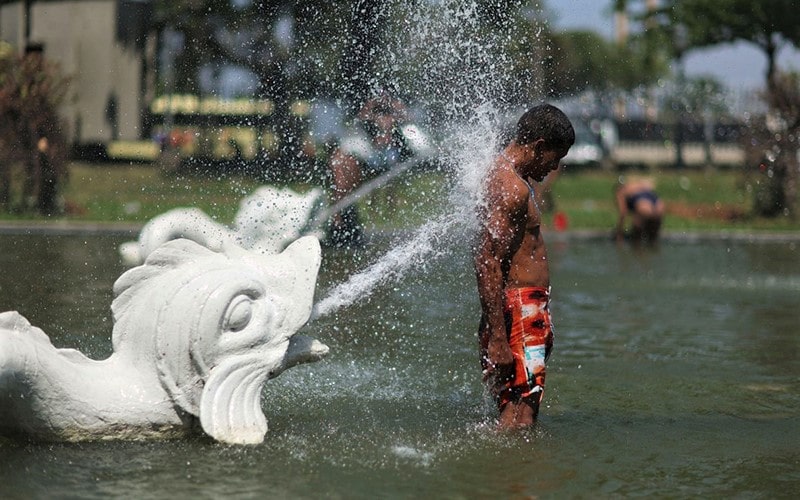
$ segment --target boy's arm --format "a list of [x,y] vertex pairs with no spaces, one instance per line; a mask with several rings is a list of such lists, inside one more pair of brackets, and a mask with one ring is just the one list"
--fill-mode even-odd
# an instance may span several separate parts
[[[506,377],[513,376],[513,358],[508,342],[504,316],[504,273],[503,266],[509,264],[515,250],[514,246],[519,240],[517,232],[524,230],[524,216],[527,212],[528,190],[525,189],[522,197],[517,186],[512,189],[503,186],[511,192],[493,190],[501,194],[495,196],[489,195],[474,260],[478,289],[484,320],[485,331],[480,332],[487,347],[483,354],[488,376],[493,370],[495,376],[502,380]],[[519,223],[521,215],[523,222]]]

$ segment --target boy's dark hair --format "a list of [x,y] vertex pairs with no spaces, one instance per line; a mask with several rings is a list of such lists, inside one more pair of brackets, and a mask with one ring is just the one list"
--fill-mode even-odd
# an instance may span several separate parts
[[518,121],[516,139],[517,143],[523,145],[529,144],[540,138],[544,139],[546,145],[551,148],[567,149],[575,143],[575,134],[574,129],[568,117],[558,108],[549,104],[540,104],[526,111]]

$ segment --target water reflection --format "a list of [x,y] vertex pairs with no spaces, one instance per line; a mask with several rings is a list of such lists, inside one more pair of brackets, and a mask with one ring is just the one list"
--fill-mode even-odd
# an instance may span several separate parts
[[[354,498],[432,496],[461,498],[540,495],[581,496],[709,495],[781,496],[800,487],[796,465],[800,457],[800,331],[795,310],[800,302],[800,273],[793,244],[706,242],[687,244],[664,241],[659,250],[640,253],[603,241],[565,241],[551,248],[556,343],[539,427],[523,433],[498,434],[493,430],[495,413],[479,381],[476,332],[479,309],[469,257],[463,248],[358,302],[304,327],[331,347],[331,355],[322,362],[293,369],[266,385],[263,405],[271,427],[264,445],[243,448],[221,445],[202,438],[153,443],[21,444],[0,440],[0,495],[7,497],[50,496],[165,496],[180,495],[289,498],[345,497]],[[19,310],[62,345],[76,346],[98,358],[110,352],[111,284],[122,271],[115,248],[129,236],[5,236],[0,240],[0,308]],[[325,252],[317,297],[358,268],[345,250]],[[387,239],[376,246],[377,255],[392,242]]]
[[48,334],[56,347],[78,347],[92,357],[105,357],[110,354],[112,284],[125,269],[113,251],[120,240],[120,236],[4,235],[0,241],[0,311],[17,310]]

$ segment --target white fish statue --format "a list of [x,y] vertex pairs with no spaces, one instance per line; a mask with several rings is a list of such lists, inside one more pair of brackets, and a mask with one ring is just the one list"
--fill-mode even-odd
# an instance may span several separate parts
[[263,442],[268,424],[262,409],[261,394],[264,383],[294,365],[320,360],[329,350],[323,343],[295,333],[309,320],[321,257],[319,239],[310,235],[297,240],[279,255],[258,254],[227,243],[215,251],[185,238],[166,242],[150,254],[145,263],[122,274],[114,284],[112,344],[114,352],[105,360],[92,360],[77,350],[54,348],[48,336],[16,311],[0,313],[0,435],[40,440],[157,439],[177,437],[202,431],[220,443],[253,444]]

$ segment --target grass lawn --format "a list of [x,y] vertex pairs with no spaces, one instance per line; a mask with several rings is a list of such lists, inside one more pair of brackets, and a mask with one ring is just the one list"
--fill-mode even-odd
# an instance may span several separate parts
[[[44,222],[50,219],[99,222],[127,222],[142,223],[174,207],[196,206],[221,223],[231,223],[238,208],[239,201],[260,185],[255,179],[239,176],[164,176],[152,165],[93,164],[73,163],[70,167],[70,178],[63,191],[67,210],[65,215],[53,218],[0,214],[1,220],[24,219]],[[667,170],[648,174],[656,180],[658,193],[667,203],[666,230],[792,231],[800,229],[800,222],[783,217],[772,219],[755,218],[750,215],[752,194],[740,172],[729,170],[711,172]],[[417,226],[442,208],[448,192],[448,180],[444,174],[437,172],[423,172],[402,178],[358,203],[366,226],[381,228],[401,228]],[[569,229],[611,230],[616,220],[616,210],[613,203],[613,190],[620,174],[613,172],[578,170],[565,170],[552,185],[553,209],[544,214],[545,224],[549,225],[555,212],[563,212],[567,217]],[[303,191],[313,186],[295,183],[292,188]]]
[[[783,231],[800,229],[800,221],[793,221],[786,217],[767,219],[752,216],[752,191],[741,172],[732,170],[705,171],[689,170],[665,170],[647,174],[656,181],[658,195],[664,199],[667,211],[663,227],[667,230],[710,230],[755,231],[760,230]],[[561,174],[552,187],[555,210],[566,213],[571,229],[611,229],[616,221],[617,214],[614,202],[613,193],[621,174],[616,172],[572,171],[568,170]]]
[[143,222],[172,208],[179,207],[198,207],[212,217],[223,222],[232,221],[241,199],[252,192],[258,185],[256,181],[243,177],[164,176],[152,165],[96,165],[77,163],[71,165],[69,181],[63,194],[66,201],[69,219],[99,221],[122,221]]

